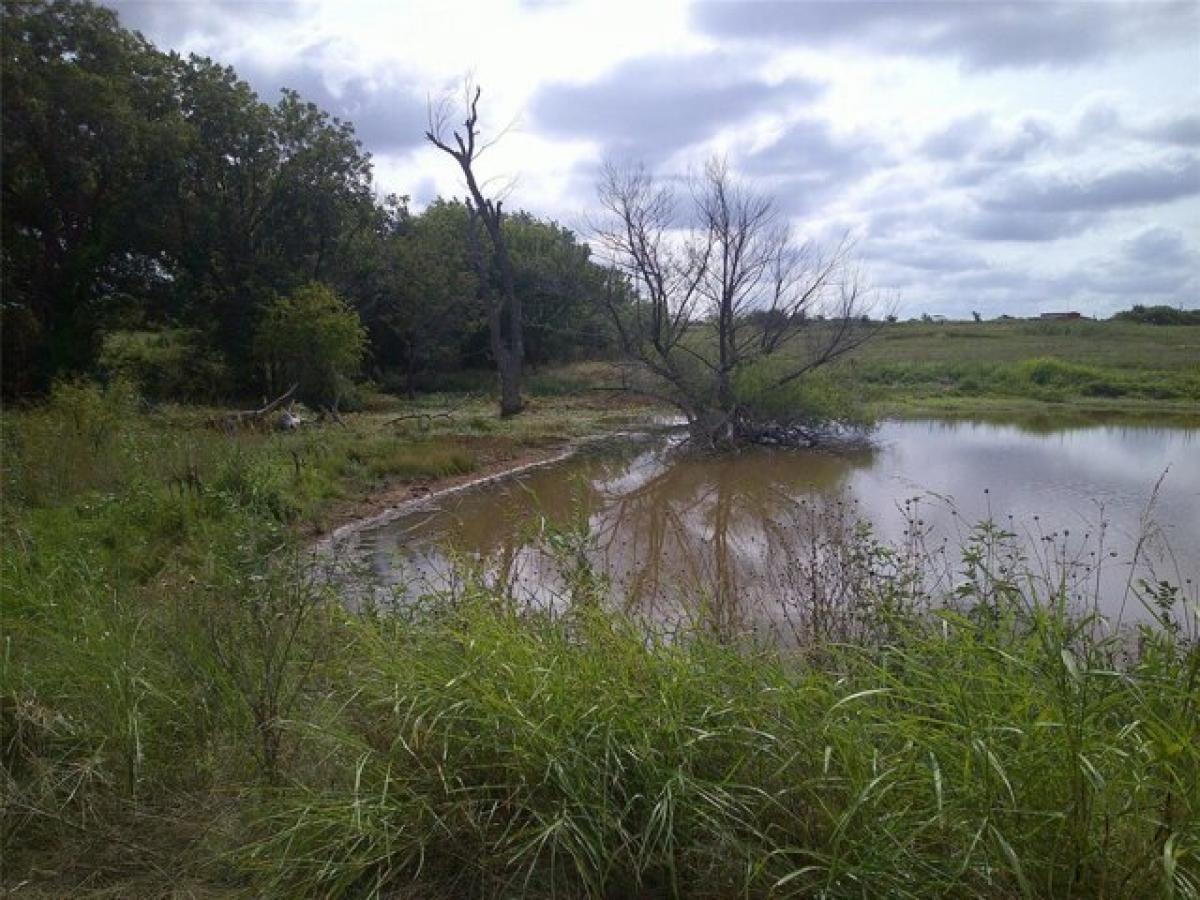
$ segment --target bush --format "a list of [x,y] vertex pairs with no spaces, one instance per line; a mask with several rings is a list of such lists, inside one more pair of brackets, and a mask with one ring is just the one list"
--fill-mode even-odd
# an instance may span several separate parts
[[756,420],[801,423],[813,425],[834,422],[853,424],[868,424],[869,418],[844,369],[828,367],[814,371],[781,387],[776,384],[781,372],[780,366],[771,359],[738,372],[734,387],[739,402]]
[[298,398],[319,406],[337,406],[348,392],[348,380],[357,372],[366,349],[366,333],[356,312],[332,290],[314,281],[285,297],[278,297],[268,308],[260,324],[255,341],[255,355],[266,368],[270,390],[280,393],[293,383],[298,384]]
[[143,395],[150,399],[213,400],[226,393],[230,385],[229,372],[222,353],[206,346],[199,332],[183,329],[166,329],[158,331],[115,331],[105,337],[99,360],[101,368],[112,377],[124,378],[136,384]]
[[35,505],[87,489],[107,489],[119,484],[128,463],[124,438],[139,422],[137,390],[125,379],[117,379],[103,387],[86,380],[56,382],[45,407],[22,418],[6,418],[3,432],[4,488],[7,498]]
[[1134,305],[1131,309],[1119,312],[1111,316],[1114,320],[1134,322],[1155,325],[1200,325],[1200,309],[1185,310],[1163,305],[1152,306]]

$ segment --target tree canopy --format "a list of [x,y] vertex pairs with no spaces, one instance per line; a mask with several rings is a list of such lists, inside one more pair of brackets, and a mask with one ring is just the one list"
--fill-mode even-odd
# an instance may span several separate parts
[[[382,196],[352,124],[337,120],[290,89],[268,103],[229,67],[204,57],[161,52],[140,35],[122,28],[115,13],[85,0],[17,0],[3,4],[2,250],[3,254],[3,390],[8,396],[44,391],[55,378],[120,365],[127,371],[142,371],[148,359],[204,359],[214,375],[203,390],[256,395],[270,385],[255,341],[277,300],[315,282],[336,293],[357,315],[367,335],[363,358],[368,373],[412,386],[420,375],[492,364],[486,309],[469,244],[471,211],[463,201],[438,199],[416,214],[404,197]],[[504,215],[502,230],[512,249],[512,279],[528,329],[524,360],[535,365],[607,348],[609,331],[596,315],[604,273],[572,231],[518,210]],[[155,377],[158,391],[188,379]]]

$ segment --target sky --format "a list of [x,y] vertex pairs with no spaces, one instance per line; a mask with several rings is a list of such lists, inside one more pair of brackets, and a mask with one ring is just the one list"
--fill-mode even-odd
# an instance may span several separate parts
[[868,276],[905,319],[925,313],[961,317],[1073,310],[1102,317],[1137,303],[1200,308],[1200,0],[1018,0],[841,0],[777,2],[766,0],[434,0],[107,0],[125,23],[165,49],[198,53],[234,66],[265,100],[274,100],[285,85],[356,126],[382,191],[408,195],[417,210],[434,198],[465,193],[453,161],[423,141],[429,104],[472,78],[481,88],[482,136],[503,135],[479,163],[493,191],[508,191],[508,205],[553,218],[587,236],[588,212],[596,207],[596,173],[602,161],[641,162],[664,177],[687,175],[715,154],[778,204],[800,237],[827,244],[849,234]]

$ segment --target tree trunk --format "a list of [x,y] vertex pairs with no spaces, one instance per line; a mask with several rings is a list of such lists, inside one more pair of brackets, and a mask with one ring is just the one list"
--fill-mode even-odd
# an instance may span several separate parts
[[[516,289],[512,262],[503,233],[503,203],[485,198],[472,166],[482,148],[477,149],[478,100],[482,91],[476,86],[473,93],[468,85],[466,97],[466,119],[463,132],[453,131],[453,146],[446,140],[444,110],[430,112],[430,126],[425,135],[428,141],[456,160],[462,170],[470,196],[467,202],[469,214],[468,239],[479,281],[479,297],[486,303],[492,353],[496,363],[501,387],[500,414],[505,417],[519,413],[523,407],[520,391],[524,346],[522,304]],[[500,277],[499,292],[492,283],[478,233],[480,222],[487,231]],[[503,328],[507,316],[507,331]]]
[[497,360],[501,390],[500,412],[502,417],[507,417],[521,413],[523,406],[520,389],[521,374],[519,360],[506,353],[502,358]]
[[405,342],[405,390],[407,399],[414,400],[416,396],[415,371],[415,354],[411,339]]
[[[514,294],[508,298],[507,309],[510,319],[509,335],[504,334],[504,298],[497,297],[490,283],[489,274],[478,230],[480,219],[485,219],[477,206],[469,204],[468,242],[478,279],[477,295],[484,304],[487,311],[490,348],[496,365],[501,389],[500,413],[503,418],[519,414],[524,409],[520,392],[523,343],[521,336],[520,305]],[[512,286],[511,267],[503,268],[507,288]]]

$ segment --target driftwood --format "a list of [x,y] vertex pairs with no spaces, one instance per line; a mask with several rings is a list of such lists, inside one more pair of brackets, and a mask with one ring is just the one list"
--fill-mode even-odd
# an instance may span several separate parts
[[421,411],[402,415],[391,419],[383,423],[383,427],[389,427],[405,421],[416,420],[423,431],[431,427],[434,420],[439,419],[452,420],[456,412],[475,398],[473,394],[466,394],[458,403],[446,410],[435,412]]
[[239,411],[227,414],[219,419],[218,423],[225,431],[232,433],[245,425],[258,423],[281,406],[289,401],[299,386],[295,382],[284,394],[268,403],[259,409]]

